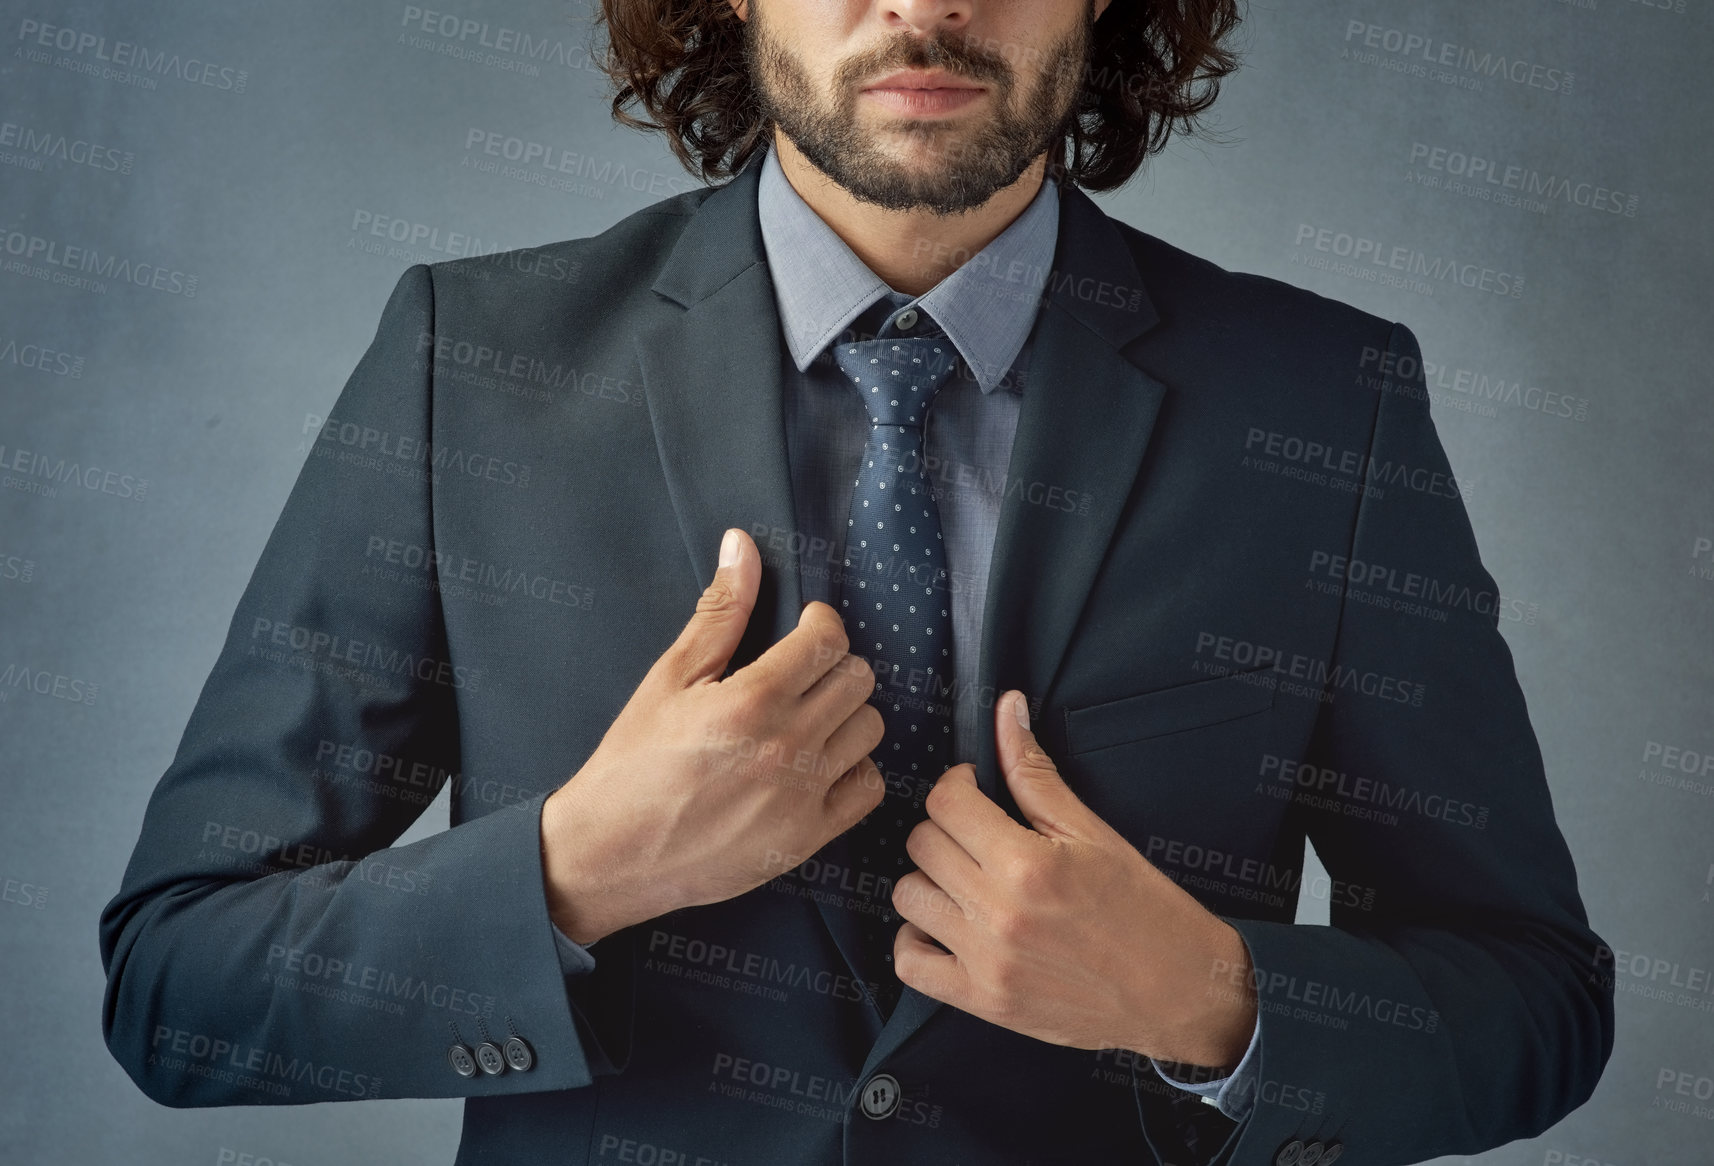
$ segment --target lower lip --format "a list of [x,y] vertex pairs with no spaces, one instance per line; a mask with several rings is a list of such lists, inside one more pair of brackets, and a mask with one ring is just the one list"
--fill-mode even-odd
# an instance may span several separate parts
[[976,101],[985,91],[979,88],[876,88],[863,91],[864,95],[874,98],[895,111],[908,114],[939,114],[962,108]]

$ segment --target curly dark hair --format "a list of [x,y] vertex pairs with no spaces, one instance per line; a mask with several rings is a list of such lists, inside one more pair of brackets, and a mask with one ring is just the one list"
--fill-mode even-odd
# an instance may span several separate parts
[[[1047,168],[1056,178],[1096,192],[1117,189],[1133,176],[1148,155],[1162,150],[1175,133],[1195,131],[1198,117],[1215,102],[1220,80],[1238,67],[1237,53],[1222,43],[1241,22],[1236,0],[1114,0],[1094,23],[1090,61],[1060,157],[1050,152]],[[735,175],[771,135],[771,122],[762,114],[751,86],[745,57],[743,23],[726,0],[603,0],[594,25],[608,29],[607,46],[600,65],[613,84],[612,115],[621,124],[664,134],[681,164],[707,182]],[[640,119],[627,110],[635,103],[650,116]]]

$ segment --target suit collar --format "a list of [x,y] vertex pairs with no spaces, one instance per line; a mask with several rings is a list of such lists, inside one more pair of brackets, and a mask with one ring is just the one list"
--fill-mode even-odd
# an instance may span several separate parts
[[[1127,244],[1118,228],[1089,196],[1072,184],[1057,184],[1058,229],[1052,270],[1043,294],[1116,349],[1153,326],[1159,320]],[[759,185],[768,151],[754,153],[734,179],[712,189],[698,205],[651,288],[687,308],[707,298],[744,270],[767,259],[759,211]],[[773,323],[777,329],[780,323],[776,305]]]
[[982,393],[992,392],[1016,359],[1033,322],[1052,260],[1059,216],[1057,182],[1046,180],[1028,206],[978,253],[922,295],[914,297],[893,291],[802,198],[786,176],[773,148],[764,157],[758,182],[759,218],[785,339],[799,372],[879,299],[889,301],[888,312],[914,303],[940,326],[973,373]]

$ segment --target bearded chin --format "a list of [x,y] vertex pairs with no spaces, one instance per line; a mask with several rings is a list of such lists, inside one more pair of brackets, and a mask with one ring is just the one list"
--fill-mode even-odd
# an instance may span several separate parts
[[[895,211],[925,210],[942,215],[957,214],[985,204],[996,192],[1014,183],[1035,155],[1020,147],[1015,137],[994,126],[969,141],[951,141],[943,152],[925,161],[919,152],[914,164],[889,157],[853,123],[848,123],[846,133],[832,137],[796,136],[788,126],[781,127],[810,161],[858,200]],[[831,144],[843,139],[852,142],[851,148],[840,148]],[[912,127],[907,133],[921,132]]]
[[[1034,160],[1063,139],[1075,116],[1075,93],[1059,92],[1064,77],[1081,78],[1090,42],[1091,22],[1054,46],[1021,114],[1002,110],[971,137],[915,119],[900,119],[889,130],[872,132],[859,125],[856,114],[857,94],[849,89],[830,110],[801,67],[753,18],[746,26],[745,54],[760,109],[815,167],[859,201],[894,211],[927,211],[940,215],[958,214],[985,204],[995,193],[1015,183]],[[877,145],[877,132],[904,133],[927,143],[945,143],[938,156],[904,163]]]

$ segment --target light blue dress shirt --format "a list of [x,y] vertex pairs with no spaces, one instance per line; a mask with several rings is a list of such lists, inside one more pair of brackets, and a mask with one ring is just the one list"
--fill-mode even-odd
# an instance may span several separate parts
[[[978,733],[992,732],[993,710],[975,689],[985,590],[1031,346],[1029,341],[1057,246],[1058,186],[1052,177],[1045,179],[1036,197],[1001,234],[919,297],[897,292],[872,272],[793,188],[770,147],[763,158],[758,193],[760,227],[778,305],[787,442],[799,536],[802,598],[838,605],[833,589],[854,475],[870,426],[868,413],[829,355],[831,343],[921,334],[933,323],[951,340],[961,359],[959,368],[935,396],[925,420],[924,459],[939,510],[952,586],[955,757],[974,758]],[[1199,1095],[1236,1120],[1250,1111],[1260,1034],[1259,1018],[1247,1051],[1231,1075],[1206,1082],[1183,1082],[1154,1067],[1165,1082]],[[577,945],[555,927],[554,934],[566,975],[583,975],[595,969],[591,945]]]

